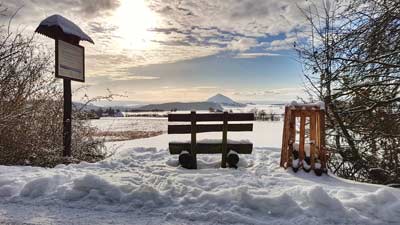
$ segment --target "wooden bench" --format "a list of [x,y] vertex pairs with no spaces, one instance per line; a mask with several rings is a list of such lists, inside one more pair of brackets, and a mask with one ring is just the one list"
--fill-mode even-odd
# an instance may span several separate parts
[[[249,131],[253,130],[253,123],[230,124],[227,122],[236,121],[254,121],[254,113],[230,113],[226,112],[222,113],[217,113],[197,114],[194,110],[189,114],[168,114],[168,122],[190,122],[190,124],[168,125],[168,134],[191,134],[191,138],[190,142],[169,142],[169,148],[170,154],[175,154],[179,155],[179,161],[182,166],[189,169],[197,169],[197,154],[222,154],[221,167],[224,168],[228,165],[228,166],[236,168],[239,158],[238,154],[251,154],[253,147],[252,143],[229,142],[227,138],[228,131],[234,132]],[[196,133],[205,133],[206,132],[222,132],[222,143],[198,143],[196,140]],[[222,122],[219,124],[196,124],[199,122]]]

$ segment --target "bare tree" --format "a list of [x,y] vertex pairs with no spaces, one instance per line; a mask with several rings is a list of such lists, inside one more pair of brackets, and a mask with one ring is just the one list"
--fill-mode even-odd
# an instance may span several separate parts
[[304,75],[307,81],[308,92],[316,98],[324,101],[327,107],[327,118],[328,144],[333,153],[330,162],[331,169],[336,173],[341,176],[358,180],[382,183],[399,182],[399,174],[400,101],[399,90],[400,80],[400,31],[400,1],[376,1],[368,0],[334,1],[324,0],[321,5],[311,4],[309,8],[301,9],[308,22],[308,32],[305,39],[301,39],[296,43],[296,47],[304,66]]

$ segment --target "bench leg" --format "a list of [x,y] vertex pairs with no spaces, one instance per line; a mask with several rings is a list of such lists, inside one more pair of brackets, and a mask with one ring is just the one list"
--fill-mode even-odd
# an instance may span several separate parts
[[191,147],[190,152],[193,159],[192,166],[193,164],[193,169],[197,169],[197,164],[196,147],[197,143],[196,138],[196,113],[195,111],[191,111]]
[[182,151],[179,156],[179,162],[182,167],[188,169],[192,169],[194,166],[194,160],[191,154],[187,151]]
[[192,156],[192,169],[197,169],[197,155],[195,152]]
[[237,169],[237,165],[239,161],[239,157],[238,153],[232,150],[231,149],[227,155],[227,162],[230,168],[234,168]]
[[222,146],[222,155],[221,166],[222,168],[226,168],[226,163],[228,151],[227,153],[227,141],[228,123],[228,113],[226,112],[224,112],[223,117],[223,129]]

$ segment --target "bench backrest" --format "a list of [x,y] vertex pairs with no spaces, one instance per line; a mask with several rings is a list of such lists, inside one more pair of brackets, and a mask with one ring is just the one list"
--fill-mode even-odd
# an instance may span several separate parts
[[[184,134],[195,133],[232,131],[236,132],[245,131],[253,131],[253,123],[228,124],[228,122],[233,121],[254,121],[254,113],[227,113],[229,112],[219,113],[198,114],[193,111],[189,114],[168,114],[168,122],[191,122],[191,125],[168,125],[168,134]],[[223,122],[222,124],[197,124],[197,122],[218,122],[216,121]],[[226,122],[226,125],[223,123]]]

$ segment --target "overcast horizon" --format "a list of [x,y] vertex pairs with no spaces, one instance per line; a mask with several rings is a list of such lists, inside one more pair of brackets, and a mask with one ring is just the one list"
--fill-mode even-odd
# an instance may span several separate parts
[[[202,101],[219,92],[239,102],[260,101],[283,102],[295,100],[297,96],[304,96],[302,84],[302,69],[292,48],[293,44],[299,37],[299,32],[305,25],[298,7],[307,7],[308,1],[281,0],[227,1],[203,1],[185,0],[167,1],[151,0],[147,1],[111,0],[61,0],[56,2],[49,0],[4,0],[3,4],[8,10],[9,15],[19,10],[12,22],[12,26],[23,30],[27,35],[31,35],[40,22],[47,17],[58,13],[79,25],[94,40],[95,45],[85,42],[79,43],[86,48],[86,84],[73,82],[73,87],[88,86],[86,91],[74,94],[74,101],[78,101],[85,93],[91,96],[106,95],[108,88],[112,93],[122,95],[114,100],[143,102]],[[54,49],[54,41],[39,35],[35,35],[40,42],[46,43],[50,52]],[[1,23],[8,22],[3,17]]]

